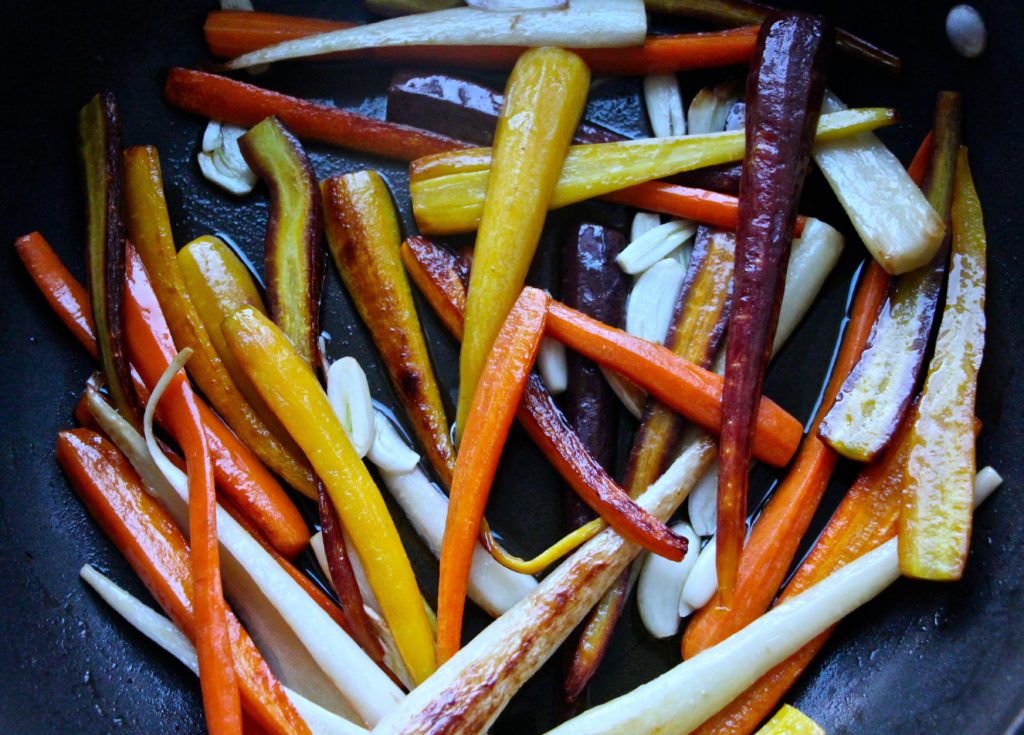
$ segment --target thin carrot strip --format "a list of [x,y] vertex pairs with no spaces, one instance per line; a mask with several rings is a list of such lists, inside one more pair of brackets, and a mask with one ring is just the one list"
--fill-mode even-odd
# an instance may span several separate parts
[[[551,301],[546,326],[547,334],[587,357],[620,373],[693,422],[715,433],[720,432],[722,421],[722,377],[685,360],[666,348],[596,321],[556,301]],[[784,466],[793,456],[802,435],[802,428],[797,420],[769,399],[762,398],[757,414],[753,451],[755,458],[775,466]]]
[[165,97],[170,104],[193,114],[247,127],[254,126],[269,116],[275,116],[297,137],[331,144],[350,149],[397,159],[410,161],[425,155],[464,148],[468,145],[445,136],[402,125],[378,120],[332,106],[302,100],[218,75],[179,68],[170,69],[165,85]]
[[[161,607],[191,640],[196,640],[196,618],[193,608],[193,581],[187,542],[166,511],[146,491],[125,457],[108,441],[94,432],[79,429],[59,433],[57,443],[57,459],[70,479],[72,487],[103,531],[124,556]],[[242,703],[246,712],[259,726],[276,735],[305,735],[310,732],[293,707],[261,654],[233,614],[227,612],[227,623]]]
[[527,287],[522,292],[510,311],[491,348],[471,404],[454,473],[440,558],[438,605],[437,658],[441,664],[457,652],[461,644],[462,620],[472,555],[487,499],[504,443],[530,374],[543,334],[549,297],[544,292]]
[[[308,530],[297,508],[277,481],[254,456],[204,403],[199,402],[199,410],[213,459],[215,476],[218,486],[256,526],[278,552],[292,559],[303,550],[308,542]],[[38,233],[32,233],[16,240],[16,250],[37,285],[57,315],[86,350],[96,356],[95,334],[86,290],[67,270],[45,239]],[[147,375],[148,384],[153,386],[174,353],[163,321],[152,326],[167,360],[162,368],[157,363]],[[148,399],[148,390],[134,365],[132,375],[136,392],[144,399]],[[158,409],[157,420],[166,427],[165,411]]]
[[[620,48],[574,49],[596,75],[638,75],[672,73],[677,71],[742,64],[750,60],[758,29],[753,26],[724,31],[678,35],[649,37],[643,46]],[[225,58],[231,58],[282,42],[351,27],[356,24],[268,13],[231,11],[210,11],[204,26],[204,34],[210,53]],[[510,70],[525,48],[514,46],[412,46],[373,49],[324,55],[323,59],[371,59],[383,63],[455,66],[494,70]]]
[[[718,594],[692,618],[682,639],[683,658],[689,658],[728,637],[767,610],[781,585],[796,553],[800,541],[806,531],[826,489],[839,456],[817,436],[820,424],[850,371],[865,348],[880,309],[888,294],[890,276],[872,259],[858,289],[844,337],[817,413],[797,456],[793,467],[754,525],[741,556],[734,601],[731,609],[721,608]],[[931,154],[931,134],[922,143],[908,170],[912,179],[920,185]]]
[[[216,523],[216,498],[208,445],[199,414],[197,401],[183,372],[179,371],[169,385],[163,401],[168,421],[183,448],[186,460],[189,495],[188,499],[195,624],[195,639],[206,720],[210,731],[241,734],[242,726],[238,687],[233,666],[220,571]],[[138,291],[155,298],[137,250],[129,246],[127,256],[127,292],[126,305],[136,303]],[[128,334],[140,331],[137,310],[128,308],[124,316]],[[134,352],[141,345],[129,342],[129,351]]]

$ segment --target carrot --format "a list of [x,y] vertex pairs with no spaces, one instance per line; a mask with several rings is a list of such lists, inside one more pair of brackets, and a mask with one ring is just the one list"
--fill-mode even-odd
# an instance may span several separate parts
[[[640,209],[693,220],[731,231],[737,229],[739,214],[739,198],[729,194],[657,181],[639,184],[607,194],[604,199]],[[798,235],[802,233],[806,218],[799,214],[793,234]]]
[[879,264],[872,260],[858,290],[849,324],[818,412],[789,472],[754,525],[741,556],[733,603],[730,608],[721,607],[718,594],[693,617],[682,639],[683,657],[689,658],[714,645],[745,626],[767,609],[782,583],[804,535],[827,487],[838,457],[817,435],[817,426],[865,346],[873,324],[887,294],[889,277]]
[[469,147],[461,141],[407,126],[381,121],[331,106],[302,100],[218,75],[174,67],[169,73],[165,85],[165,98],[171,104],[193,114],[247,127],[254,126],[267,117],[276,116],[295,136],[386,157],[410,161],[425,155]]
[[[890,278],[881,265],[872,259],[858,289],[844,337],[817,413],[799,451],[793,467],[754,525],[741,556],[734,601],[731,609],[721,608],[718,594],[693,617],[682,639],[683,658],[689,658],[714,645],[746,625],[767,610],[781,585],[796,553],[799,542],[805,533],[826,489],[839,456],[818,437],[818,428],[847,376],[866,346],[879,311],[887,296]],[[923,142],[908,170],[912,179],[919,185],[931,154],[931,134]]]
[[[702,427],[718,434],[722,424],[722,377],[685,360],[664,347],[630,335],[623,331],[598,322],[556,301],[551,301],[546,324],[546,333],[587,357],[614,370],[645,389],[659,400]],[[772,401],[762,398],[757,414],[753,450],[755,458],[775,466],[784,466],[792,457],[802,436],[802,428],[797,420]]]
[[438,604],[437,657],[439,664],[448,660],[460,648],[462,621],[471,560],[487,499],[504,443],[527,382],[543,333],[549,295],[527,286],[522,292],[510,311],[491,348],[472,400],[454,473],[440,558]]
[[[241,714],[237,683],[233,667],[219,564],[219,549],[216,530],[216,499],[208,445],[199,414],[197,401],[182,371],[178,371],[169,385],[163,402],[168,422],[183,448],[186,460],[189,496],[189,527],[192,550],[191,558],[194,589],[195,638],[206,719],[210,731],[241,734]],[[139,290],[156,300],[137,251],[129,245],[127,256],[127,291],[126,306],[136,304]],[[139,319],[138,310],[125,308],[126,333],[133,334],[145,328],[133,323]],[[143,346],[129,341],[128,348],[131,353]],[[149,349],[150,355],[160,354]]]
[[[621,535],[648,550],[668,558],[679,559],[684,551],[677,537],[636,503],[605,471],[570,425],[541,380],[534,374],[528,381],[516,415],[520,424],[563,479],[585,503]],[[466,296],[466,276],[459,271],[460,263],[455,256],[416,235],[402,245],[402,257],[410,276],[437,311],[447,313],[446,324],[456,338],[461,338]],[[583,541],[602,527],[592,523],[585,530],[570,534],[530,562],[515,560],[502,552],[492,553],[502,563],[509,561],[528,568],[543,558],[548,558]],[[486,531],[481,537],[485,548],[494,541]]]
[[[103,531],[125,557],[160,606],[191,640],[195,641],[197,621],[193,606],[193,579],[187,542],[166,511],[146,491],[125,457],[108,441],[94,432],[79,429],[59,433],[57,443],[57,459],[70,479],[72,487]],[[250,718],[267,732],[277,735],[306,735],[310,731],[296,712],[261,654],[233,614],[228,610],[226,617],[234,669],[237,676],[242,705]]]
[[[755,26],[719,32],[649,37],[643,46],[623,48],[575,49],[596,75],[639,75],[672,73],[684,70],[725,66],[744,63],[750,59],[757,31]],[[355,24],[267,13],[230,11],[211,11],[203,28],[209,52],[221,57],[231,58],[262,48],[286,41],[350,27]],[[519,47],[414,46],[376,49],[328,55],[324,58],[367,59],[386,63],[455,66],[494,70],[509,70],[525,49]]]
[[[303,551],[308,542],[308,530],[300,513],[279,483],[257,459],[204,403],[199,402],[199,411],[207,436],[218,486],[255,525],[278,552],[292,559]],[[17,239],[15,248],[33,280],[58,316],[84,348],[96,356],[95,334],[86,291],[65,267],[43,236],[35,232]],[[155,299],[148,302],[147,314],[153,320],[149,336],[137,335],[159,344],[159,348],[167,358],[162,367],[158,360],[145,373],[145,384],[135,365],[131,370],[136,392],[144,399],[148,398],[147,384],[153,386],[175,352],[166,325],[157,307]],[[165,411],[158,409],[156,419],[166,426]]]

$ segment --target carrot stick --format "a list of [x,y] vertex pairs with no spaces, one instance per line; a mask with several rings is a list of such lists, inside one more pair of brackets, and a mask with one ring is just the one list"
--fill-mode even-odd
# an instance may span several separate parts
[[[657,181],[639,184],[607,194],[602,199],[645,210],[693,220],[723,229],[734,230],[738,227],[739,198],[729,194]],[[797,236],[802,233],[806,218],[802,215],[798,215],[794,231]]]
[[[751,56],[757,31],[756,26],[719,32],[649,37],[643,46],[623,48],[575,49],[596,75],[639,75],[673,73],[684,70],[744,64]],[[286,41],[350,27],[355,24],[267,13],[230,11],[212,11],[207,17],[204,33],[209,51],[218,57],[230,58]],[[509,70],[523,51],[523,47],[437,46],[413,46],[375,49],[326,55],[330,59],[371,59],[382,63],[454,66],[493,70]]]
[[[633,336],[592,319],[553,300],[549,307],[546,325],[546,333],[587,357],[620,373],[693,422],[715,433],[720,431],[722,423],[722,377],[685,360],[664,347]],[[775,466],[784,466],[794,455],[802,434],[802,428],[797,420],[769,399],[762,398],[757,414],[753,450],[755,458]]]
[[297,137],[331,144],[350,149],[396,159],[410,161],[425,155],[469,147],[464,143],[445,136],[398,124],[385,122],[327,105],[302,100],[218,75],[174,67],[169,73],[165,85],[165,98],[171,104],[193,114],[247,127],[252,127],[267,117],[275,116]]
[[[310,534],[300,513],[279,483],[257,459],[204,403],[199,402],[200,416],[206,431],[218,486],[256,526],[277,551],[292,559],[304,550]],[[37,232],[18,238],[15,248],[34,281],[57,315],[86,350],[96,356],[95,334],[86,291],[63,265],[46,240]],[[149,338],[156,341],[167,358],[162,368],[158,362],[146,374],[145,384],[135,365],[131,369],[136,392],[145,400],[149,398],[147,384],[153,386],[175,352],[162,316],[157,320],[158,310],[151,309],[147,312],[154,320]],[[166,427],[165,411],[158,409],[157,420]]]
[[504,443],[524,390],[543,335],[545,319],[549,298],[543,291],[526,287],[515,302],[490,351],[472,400],[454,473],[440,558],[438,602],[437,659],[442,664],[458,651],[461,644],[461,628],[471,561],[487,499]]
[[[768,609],[794,558],[800,541],[807,529],[826,489],[839,456],[817,436],[821,421],[866,345],[880,309],[887,296],[890,278],[882,267],[872,259],[858,289],[844,337],[817,413],[797,456],[793,467],[754,525],[741,556],[734,603],[731,609],[721,608],[718,594],[693,617],[682,639],[683,658],[690,658],[742,628]],[[908,170],[912,179],[920,185],[931,154],[931,134],[922,143]]]
[[[209,730],[219,733],[241,733],[242,727],[238,688],[233,666],[220,571],[216,523],[216,499],[208,446],[194,394],[182,371],[178,371],[168,387],[163,403],[169,423],[183,448],[186,460],[189,495],[189,528],[192,545],[191,563],[194,588],[195,638],[205,713]],[[137,309],[130,308],[138,303],[137,291],[151,296],[155,305],[156,299],[138,252],[129,245],[127,256],[126,332],[130,334],[140,332]],[[129,352],[134,353],[141,345],[129,342]],[[163,355],[149,351],[159,359],[165,359]]]
[[[621,535],[648,550],[668,558],[679,559],[684,551],[679,539],[633,500],[625,490],[616,484],[585,446],[538,377],[533,374],[528,381],[516,415],[520,424],[559,474],[584,502]],[[466,297],[466,276],[459,272],[460,263],[454,256],[417,235],[402,245],[402,257],[411,278],[420,288],[435,309],[448,314],[446,324],[456,338],[461,339]],[[483,542],[486,547],[490,540],[485,532]],[[554,548],[571,538],[571,533]]]
[[[59,433],[57,443],[57,459],[70,479],[72,487],[103,531],[124,556],[161,607],[191,640],[195,641],[197,620],[193,608],[193,581],[187,542],[166,511],[146,491],[125,457],[108,441],[94,432],[79,429]],[[276,735],[307,734],[309,730],[296,712],[261,654],[233,614],[227,611],[227,624],[242,704],[247,715],[263,729]]]

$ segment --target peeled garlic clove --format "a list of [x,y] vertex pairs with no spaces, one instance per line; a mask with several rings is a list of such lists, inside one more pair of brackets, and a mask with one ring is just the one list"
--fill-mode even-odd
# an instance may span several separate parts
[[632,275],[640,274],[668,255],[696,234],[696,224],[687,220],[674,220],[648,231],[630,243],[616,258],[616,262],[623,271]]
[[374,419],[375,437],[367,455],[368,459],[383,472],[394,474],[403,474],[413,471],[418,465],[421,456],[409,447],[387,417],[379,411],[374,411]]
[[328,399],[358,456],[364,458],[375,440],[374,410],[366,377],[358,362],[353,357],[344,357],[331,365],[327,375],[327,389]]
[[544,336],[541,343],[537,359],[537,365],[541,378],[551,394],[556,395],[563,393],[568,388],[568,371],[565,347],[562,343]]
[[655,638],[667,638],[678,632],[680,621],[680,602],[683,587],[699,556],[700,539],[687,523],[678,523],[671,527],[672,531],[685,537],[688,542],[688,549],[682,560],[677,562],[651,553],[647,554],[638,579],[637,598],[639,613],[644,626]]
[[674,74],[646,76],[643,81],[644,95],[652,131],[656,137],[686,136],[686,122],[678,83]]
[[625,322],[625,328],[628,333],[649,341],[664,344],[674,316],[676,304],[685,278],[686,270],[677,260],[666,258],[645,271],[637,280],[630,293],[627,302]]
[[718,588],[716,565],[716,540],[713,536],[701,551],[691,571],[684,584],[680,598],[681,611],[684,604],[692,611],[701,608],[711,600]]
[[252,172],[241,153],[237,142],[238,138],[246,132],[245,128],[224,124],[211,120],[204,132],[201,146],[202,150],[198,155],[198,163],[205,178],[224,189],[236,195],[243,195],[251,192],[257,181],[256,175]]

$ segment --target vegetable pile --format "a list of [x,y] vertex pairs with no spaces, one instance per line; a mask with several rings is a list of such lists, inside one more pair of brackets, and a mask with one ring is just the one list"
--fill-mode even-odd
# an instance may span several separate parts
[[[165,79],[165,101],[204,120],[196,167],[228,196],[268,199],[262,282],[233,247],[213,234],[177,244],[158,152],[152,145],[124,146],[118,100],[106,90],[84,104],[77,122],[85,198],[86,284],[78,283],[38,231],[17,239],[15,250],[51,308],[98,364],[74,413],[78,426],[57,436],[57,459],[87,511],[135,570],[163,613],[151,609],[86,563],[81,577],[126,620],[198,674],[207,726],[213,733],[486,733],[518,690],[561,649],[564,662],[562,733],[633,732],[822,732],[782,699],[842,618],[902,577],[959,580],[968,558],[973,511],[1002,481],[992,468],[977,469],[975,399],[985,339],[986,235],[962,133],[960,95],[942,91],[916,158],[905,167],[875,132],[899,121],[893,108],[847,108],[827,85],[832,64],[863,63],[898,72],[900,59],[816,16],[732,0],[479,0],[460,8],[445,0],[367,0],[371,9],[397,16],[361,25],[236,10],[210,12],[204,31],[210,53],[226,61],[218,73],[173,67]],[[847,244],[843,230],[865,245],[835,356],[813,416],[794,416],[763,392],[768,365],[811,307]],[[528,560],[486,519],[489,496],[519,477],[502,455],[516,422],[564,482],[565,535]],[[383,120],[264,88],[233,71],[294,60],[311,70],[368,63],[397,66]],[[632,692],[587,710],[585,694],[635,590],[640,619],[651,636],[679,644],[683,662]],[[375,348],[399,406],[375,403],[359,356],[323,332],[320,295],[335,270]],[[651,137],[632,139],[583,117],[594,76],[640,76]],[[320,180],[303,146],[313,142],[408,163],[414,227],[400,220],[386,178],[371,167]],[[797,555],[840,462],[859,463],[858,475],[803,561]],[[459,346],[457,386],[435,367],[420,316],[429,308]],[[849,220],[830,223],[804,213],[803,186],[815,167]],[[727,30],[658,36],[648,28],[647,10],[711,20]],[[400,530],[410,526],[436,558],[437,589],[416,573]],[[754,463],[776,468],[781,480],[754,514],[747,508]],[[716,81],[684,104],[678,74],[700,69]],[[554,240],[561,274],[536,287],[539,252]],[[503,91],[439,66],[508,73]],[[470,602],[495,619],[474,637],[463,623]]]

